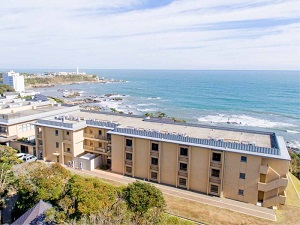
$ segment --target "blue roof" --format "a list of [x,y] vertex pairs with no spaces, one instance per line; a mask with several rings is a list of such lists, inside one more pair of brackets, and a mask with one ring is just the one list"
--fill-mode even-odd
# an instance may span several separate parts
[[176,142],[180,144],[187,145],[214,147],[226,149],[231,149],[244,151],[263,154],[274,155],[280,156],[280,149],[273,147],[274,148],[256,146],[252,144],[248,144],[232,142],[225,142],[222,140],[208,139],[194,138],[180,134],[166,133],[150,130],[146,130],[126,128],[120,128],[116,127],[116,128],[108,133],[115,134],[123,134],[129,136],[133,136],[142,138],[151,139],[162,141],[169,141]]

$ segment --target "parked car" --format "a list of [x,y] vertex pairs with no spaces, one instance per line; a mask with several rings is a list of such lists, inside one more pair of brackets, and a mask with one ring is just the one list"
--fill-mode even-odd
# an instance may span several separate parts
[[24,159],[24,157],[29,156],[30,156],[30,154],[24,153],[17,153],[18,158],[20,159]]
[[36,157],[32,155],[28,155],[30,156],[25,156],[23,159],[24,162],[33,162],[37,160],[37,157]]

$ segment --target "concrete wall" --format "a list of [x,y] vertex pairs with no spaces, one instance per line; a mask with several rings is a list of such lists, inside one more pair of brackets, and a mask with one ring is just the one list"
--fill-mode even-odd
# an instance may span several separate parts
[[112,144],[112,153],[111,157],[112,161],[111,167],[112,171],[117,173],[124,174],[124,158],[125,146],[124,137],[122,136],[117,135],[113,135],[111,136]]

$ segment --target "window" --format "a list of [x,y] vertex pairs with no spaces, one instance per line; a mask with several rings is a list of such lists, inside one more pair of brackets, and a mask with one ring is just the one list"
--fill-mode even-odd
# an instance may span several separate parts
[[215,185],[211,185],[210,190],[211,193],[215,193],[218,194],[219,192],[219,186]]
[[180,150],[180,155],[183,156],[188,156],[188,148],[185,148],[181,147]]
[[239,179],[240,178],[241,179],[245,179],[245,173],[240,173]]
[[126,173],[131,174],[132,172],[132,167],[126,166],[125,169]]
[[102,136],[100,135],[102,135],[102,130],[98,130],[98,135]]
[[58,130],[55,130],[55,136],[58,136]]
[[67,148],[67,152],[70,152],[70,148]]
[[247,157],[245,156],[241,156],[241,162],[247,162]]
[[158,165],[158,158],[155,158],[151,157],[151,164],[154,165]]
[[244,196],[244,190],[240,189],[238,191],[238,195]]
[[152,143],[152,149],[151,147],[152,151],[158,151],[158,144],[156,143]]
[[102,148],[102,143],[99,142],[99,146],[98,144],[99,148]]
[[216,169],[212,169],[211,172],[211,176],[214,177],[215,177],[219,178],[220,176],[220,170]]
[[56,148],[59,148],[59,144],[60,143],[56,142]]
[[187,171],[187,164],[185,163],[180,163],[180,170],[185,171]]
[[126,147],[132,147],[132,140],[130,139],[126,139]]
[[157,180],[158,174],[157,172],[151,172],[151,179]]
[[179,185],[182,186],[186,186],[186,179],[184,178],[179,178]]
[[126,160],[132,160],[132,154],[130,153],[126,153]]
[[217,153],[213,152],[212,156],[212,160],[215,161],[220,162],[221,160],[221,153]]
[[69,131],[66,131],[66,135],[69,135],[70,134]]

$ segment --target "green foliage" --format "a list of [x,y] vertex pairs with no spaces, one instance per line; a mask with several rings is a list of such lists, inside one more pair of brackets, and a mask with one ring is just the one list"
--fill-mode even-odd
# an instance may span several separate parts
[[56,84],[80,82],[91,82],[99,80],[97,76],[89,75],[77,75],[73,74],[75,75],[56,75],[49,77],[47,76],[43,77],[39,77],[32,75],[25,76],[25,86],[31,86],[49,84],[47,85]]
[[0,198],[1,196],[0,203],[0,207],[3,207],[5,202],[4,197],[6,196],[10,189],[13,189],[13,185],[15,181],[15,179],[14,175],[12,171],[12,167],[17,164],[21,163],[22,161],[18,159],[16,150],[10,147],[0,145]]
[[6,84],[0,84],[0,92],[1,96],[4,92],[15,92],[15,89],[10,86]]
[[134,217],[133,217],[136,222],[139,223],[146,220],[146,221],[153,220],[153,222],[158,222],[161,218],[162,214],[165,210],[166,204],[161,191],[152,185],[147,183],[139,182],[141,181],[137,181],[128,185],[123,191],[123,195],[126,202],[129,210],[133,213]]
[[104,170],[108,170],[110,168],[109,165],[105,164],[104,164],[100,166],[100,169]]
[[289,151],[291,157],[290,168],[289,167],[290,172],[294,175],[299,179],[300,179],[300,155],[292,151]]
[[50,96],[46,96],[51,99],[52,99],[58,103],[62,103],[65,102],[61,99],[54,97]]
[[69,171],[64,168],[58,164],[47,164],[40,162],[35,162],[31,163],[25,163],[18,166],[14,168],[14,173],[18,180],[17,186],[19,195],[19,199],[17,203],[17,208],[20,212],[24,212],[35,204],[41,199],[49,202],[54,203],[60,199],[63,196],[66,185],[71,176]]

